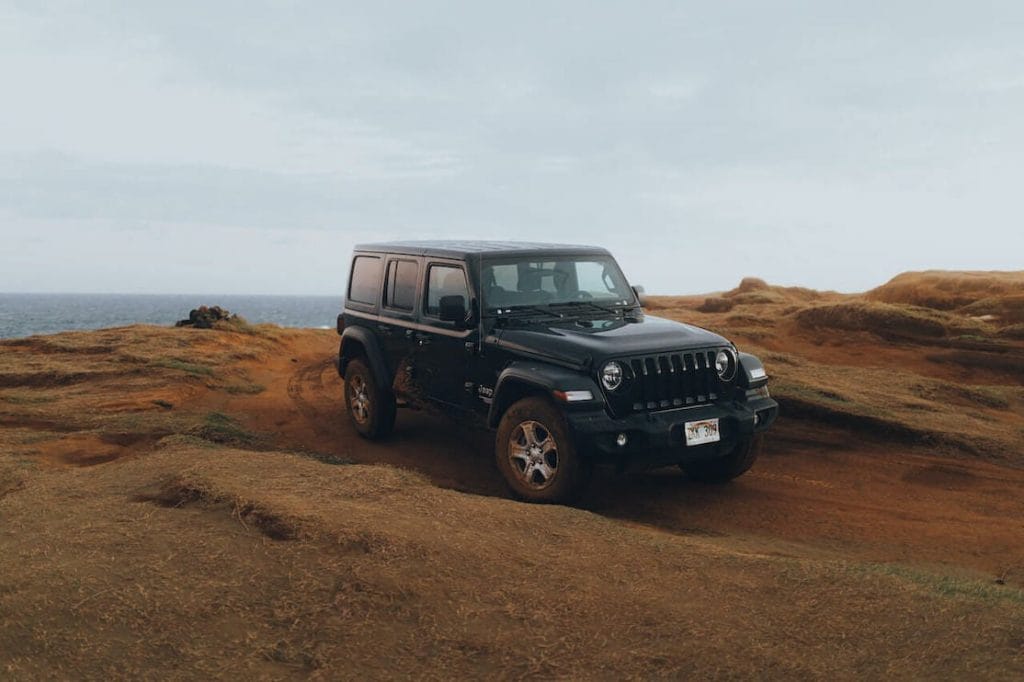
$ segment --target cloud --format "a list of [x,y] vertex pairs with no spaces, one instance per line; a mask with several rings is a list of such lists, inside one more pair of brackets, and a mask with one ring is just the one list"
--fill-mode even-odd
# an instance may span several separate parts
[[[722,289],[751,273],[786,283],[850,290],[866,288],[913,267],[1019,268],[1019,202],[1013,181],[1024,172],[1024,89],[1018,87],[1024,10],[1016,3],[967,8],[957,3],[902,3],[879,9],[854,4],[645,2],[626,5],[585,3],[201,3],[186,3],[26,4],[0,9],[0,82],[5,82],[0,134],[0,289],[191,288],[332,293],[338,260],[362,239],[442,237],[543,239],[603,244],[619,255],[626,270],[657,293]],[[217,272],[187,267],[189,239],[218,245],[236,255]],[[256,266],[276,268],[273,277],[252,277]],[[79,259],[78,246],[90,255],[95,277]]]
[[[290,173],[330,173],[345,177],[386,178],[429,177],[460,172],[460,159],[450,151],[425,145],[407,136],[390,134],[356,118],[327,117],[290,106],[284,92],[229,89],[197,77],[172,54],[165,54],[163,40],[153,35],[128,36],[110,45],[76,51],[40,50],[34,47],[46,30],[47,21],[26,21],[34,30],[5,32],[7,58],[0,60],[0,79],[5,85],[5,104],[0,113],[2,151],[23,153],[46,150],[115,164],[199,164]],[[17,26],[24,17],[7,15],[7,26]]]

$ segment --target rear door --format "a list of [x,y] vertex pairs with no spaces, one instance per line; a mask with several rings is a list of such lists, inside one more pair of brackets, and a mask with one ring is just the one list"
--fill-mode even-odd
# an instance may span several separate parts
[[410,392],[410,382],[413,372],[413,354],[417,347],[416,330],[418,313],[416,302],[420,299],[421,259],[413,256],[393,255],[387,257],[384,270],[384,284],[377,328],[389,366],[393,367],[395,375],[393,385],[397,395],[407,399],[415,399],[420,397]]

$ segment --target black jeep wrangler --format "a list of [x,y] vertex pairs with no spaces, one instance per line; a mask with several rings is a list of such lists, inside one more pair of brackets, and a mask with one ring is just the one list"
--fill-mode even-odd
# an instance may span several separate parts
[[346,408],[356,430],[367,438],[382,437],[393,428],[397,405],[438,408],[460,419],[474,419],[497,431],[495,449],[497,465],[515,494],[532,502],[566,501],[580,490],[595,462],[633,469],[678,464],[695,480],[724,483],[748,471],[756,456],[755,435],[767,429],[777,414],[777,403],[769,397],[766,372],[757,357],[739,352],[728,340],[700,328],[643,314],[642,287],[631,287],[608,251],[593,247],[505,242],[431,242],[364,244],[354,250],[344,310],[337,323],[342,338],[337,369],[345,381]]

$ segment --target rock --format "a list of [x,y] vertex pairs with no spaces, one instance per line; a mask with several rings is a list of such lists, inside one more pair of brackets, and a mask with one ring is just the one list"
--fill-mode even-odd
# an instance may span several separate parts
[[212,329],[218,321],[230,322],[236,320],[237,316],[218,306],[206,307],[208,306],[200,306],[199,308],[191,310],[187,320],[178,321],[175,326],[178,327],[192,327],[202,329]]

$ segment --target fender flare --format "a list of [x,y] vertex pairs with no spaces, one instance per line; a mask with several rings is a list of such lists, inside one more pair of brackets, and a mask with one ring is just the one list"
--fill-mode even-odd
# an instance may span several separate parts
[[739,370],[737,378],[739,386],[745,389],[756,388],[765,385],[768,381],[768,377],[759,358],[749,353],[738,352]]
[[[487,425],[492,428],[496,427],[506,409],[524,393],[542,393],[550,397],[555,390],[568,391],[590,391],[594,399],[572,403],[572,407],[603,407],[605,403],[603,394],[598,386],[588,375],[557,366],[530,361],[514,361],[500,373],[496,382],[487,418]],[[564,408],[569,406],[564,403],[559,403]]]
[[391,386],[391,376],[377,337],[370,331],[363,327],[357,326],[346,327],[342,335],[338,359],[338,373],[344,379],[347,366],[354,354],[346,352],[346,342],[358,342],[363,348],[370,365],[370,369],[383,385]]

